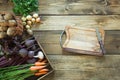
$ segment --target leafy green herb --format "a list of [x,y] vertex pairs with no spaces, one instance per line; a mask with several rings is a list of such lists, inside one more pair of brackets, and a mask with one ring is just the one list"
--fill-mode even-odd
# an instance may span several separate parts
[[14,5],[13,11],[16,15],[20,15],[25,16],[31,13],[31,12],[38,11],[38,4],[39,6],[38,0],[12,0]]

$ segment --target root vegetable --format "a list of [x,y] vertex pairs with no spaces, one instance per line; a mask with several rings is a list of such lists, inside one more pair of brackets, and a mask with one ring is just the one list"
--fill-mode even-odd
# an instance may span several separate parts
[[29,15],[25,18],[28,20],[32,20],[32,16],[30,15]]
[[32,18],[31,22],[32,20],[32,23],[35,23],[35,18]]
[[14,36],[16,32],[16,28],[14,27],[9,27],[7,31],[7,35],[12,36]]
[[28,57],[30,58],[34,58],[33,57],[35,54],[35,52],[33,51],[29,51],[28,53]]
[[40,73],[44,72],[48,72],[50,70],[46,69],[39,70]]
[[3,31],[7,31],[8,27],[6,26],[2,27],[1,25],[0,28],[1,33]]
[[35,58],[44,59],[44,55],[40,50],[36,56],[34,56]]
[[27,29],[27,31],[29,35],[33,35],[33,31],[31,29]]
[[0,20],[0,25],[4,27],[4,26],[8,26],[8,22],[4,20]]
[[48,72],[38,72],[33,75],[37,76],[40,76],[46,74]]
[[25,27],[26,23],[26,22],[22,22],[22,23]]
[[15,20],[9,20],[8,23],[10,27],[16,26],[17,24]]
[[28,55],[28,51],[25,49],[21,49],[20,48],[19,53],[21,56],[22,57],[26,57]]
[[47,63],[41,62],[35,62],[35,66],[42,66],[46,64]]
[[5,36],[6,38],[6,32],[0,32],[0,39],[4,38]]
[[39,70],[45,68],[47,66],[32,66],[31,65],[30,70],[33,71]]
[[4,19],[6,20],[10,20],[14,18],[13,17],[11,13],[8,13],[4,15]]
[[16,26],[17,24],[15,20],[9,20],[8,22],[10,27]]
[[25,26],[26,29],[30,29],[31,27],[28,25]]
[[36,40],[26,40],[25,43],[26,46],[29,47],[33,45],[35,41]]
[[26,17],[23,17],[21,18],[24,23],[27,19],[26,18]]
[[32,22],[31,21],[27,21],[28,26],[29,25],[32,25]]
[[38,18],[39,15],[36,13],[34,13],[33,16],[34,18]]
[[39,23],[40,22],[40,18],[36,18],[36,22]]

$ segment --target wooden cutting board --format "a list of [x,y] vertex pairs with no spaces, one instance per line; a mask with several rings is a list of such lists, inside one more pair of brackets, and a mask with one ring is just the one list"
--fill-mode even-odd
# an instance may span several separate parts
[[[78,27],[80,28],[76,27],[67,26],[66,25],[65,30],[67,37],[65,42],[62,47],[63,47],[63,49],[68,51],[71,52],[79,53],[84,54],[99,55],[99,56],[103,55],[102,50],[100,47],[100,44],[99,44],[96,32],[96,29],[84,28],[82,28]],[[103,41],[104,41],[104,37],[105,35],[104,30],[100,29],[99,30],[100,34]]]

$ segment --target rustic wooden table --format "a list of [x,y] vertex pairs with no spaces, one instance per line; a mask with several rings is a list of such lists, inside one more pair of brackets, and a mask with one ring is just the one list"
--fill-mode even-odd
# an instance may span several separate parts
[[[44,80],[120,80],[120,0],[39,0],[39,13],[41,14],[43,23],[34,28],[33,27],[34,33],[35,35],[43,47],[49,58],[55,70],[53,74],[51,74],[43,79]],[[59,44],[59,38],[62,31],[66,25],[68,25],[80,27],[91,27],[89,28],[101,27],[106,30],[105,31],[105,48],[107,52],[104,57],[100,57],[85,55],[76,55],[73,53],[69,53],[62,50]],[[7,5],[0,4],[0,10],[6,10],[11,12],[12,8],[11,4]]]

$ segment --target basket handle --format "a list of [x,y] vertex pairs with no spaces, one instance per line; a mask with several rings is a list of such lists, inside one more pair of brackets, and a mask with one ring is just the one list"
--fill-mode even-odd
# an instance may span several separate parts
[[66,34],[65,29],[64,29],[61,34],[60,37],[59,41],[60,43],[61,49],[62,47],[62,43],[63,45],[62,41],[63,35]]

